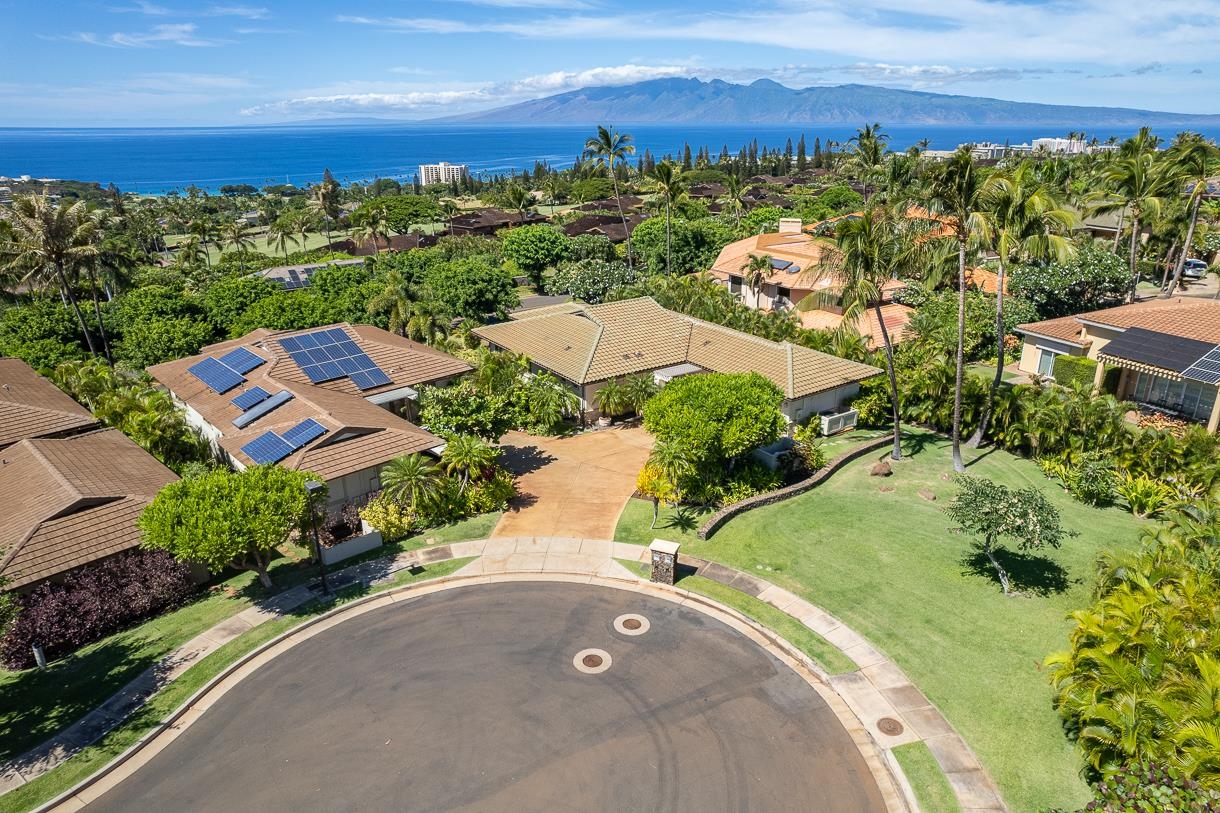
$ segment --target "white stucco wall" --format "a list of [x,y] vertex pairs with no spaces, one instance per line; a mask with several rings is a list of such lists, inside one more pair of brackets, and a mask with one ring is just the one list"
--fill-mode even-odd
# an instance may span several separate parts
[[791,423],[800,423],[823,411],[839,411],[846,401],[859,393],[859,384],[854,382],[835,389],[795,399],[785,400],[780,409]]

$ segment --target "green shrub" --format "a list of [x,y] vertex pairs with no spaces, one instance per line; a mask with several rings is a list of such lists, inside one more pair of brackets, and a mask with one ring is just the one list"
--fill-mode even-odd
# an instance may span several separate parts
[[862,427],[881,427],[889,424],[892,418],[890,400],[888,394],[883,390],[875,390],[867,394],[861,396],[850,402],[850,407],[858,412],[857,424]]
[[416,518],[410,508],[383,494],[369,501],[360,511],[360,517],[383,536],[384,541],[390,542],[404,538],[413,532]]
[[1127,503],[1129,508],[1134,515],[1142,519],[1154,516],[1173,502],[1176,495],[1174,489],[1162,482],[1145,475],[1133,476],[1125,473],[1117,482],[1117,492]]
[[1069,479],[1066,483],[1069,493],[1079,501],[1091,506],[1102,506],[1110,504],[1113,500],[1116,488],[1115,464],[1112,459],[1091,453],[1083,457],[1071,471]]
[[752,461],[744,465],[738,466],[731,476],[718,486],[712,488],[714,495],[710,501],[722,506],[732,504],[755,495],[775,490],[782,486],[782,474],[777,470],[772,470],[760,462]]
[[821,419],[815,416],[808,424],[796,427],[793,432],[793,439],[795,443],[794,453],[802,460],[805,469],[812,473],[817,471],[826,466],[827,459],[821,436]]
[[1056,383],[1065,386],[1078,385],[1091,388],[1098,364],[1095,360],[1082,356],[1059,355],[1054,358],[1053,373]]
[[505,509],[508,503],[516,494],[516,489],[512,475],[504,469],[497,469],[493,475],[468,487],[465,496],[467,514],[474,515]]

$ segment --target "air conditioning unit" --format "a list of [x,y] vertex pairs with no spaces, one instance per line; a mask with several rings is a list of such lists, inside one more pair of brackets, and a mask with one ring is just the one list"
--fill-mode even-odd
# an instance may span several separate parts
[[819,413],[821,420],[821,431],[823,436],[829,436],[853,429],[857,425],[858,414],[857,410],[852,409],[839,413],[828,411]]

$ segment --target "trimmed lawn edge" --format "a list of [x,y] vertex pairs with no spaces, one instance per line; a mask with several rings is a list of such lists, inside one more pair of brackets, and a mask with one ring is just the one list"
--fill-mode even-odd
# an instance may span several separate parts
[[951,786],[925,742],[920,741],[897,746],[891,751],[913,791],[923,813],[961,813],[961,808]]

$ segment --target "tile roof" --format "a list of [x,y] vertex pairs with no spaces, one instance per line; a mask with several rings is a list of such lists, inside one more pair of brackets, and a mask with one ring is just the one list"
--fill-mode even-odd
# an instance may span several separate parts
[[[909,306],[891,302],[887,302],[881,305],[882,319],[892,343],[896,344],[906,339],[906,329],[915,310]],[[822,310],[811,310],[798,313],[802,327],[823,330],[835,330],[842,324],[843,318],[840,314]],[[860,334],[868,339],[870,348],[875,349],[883,347],[883,339],[874,308],[870,307],[862,313],[855,327]]]
[[0,449],[24,438],[47,437],[95,427],[100,423],[91,413],[48,380],[39,375],[21,359],[0,357]]
[[[244,337],[205,348],[203,354],[150,367],[149,373],[223,435],[217,443],[236,461],[247,466],[255,463],[240,447],[268,431],[283,432],[311,417],[327,428],[327,432],[279,463],[290,468],[309,470],[328,480],[382,463],[399,456],[440,446],[440,439],[365,398],[407,387],[446,379],[470,371],[470,365],[447,354],[372,326],[344,324],[299,331],[268,331],[263,328]],[[393,381],[389,384],[361,392],[347,377],[313,385],[282,347],[281,339],[332,327],[342,328]],[[240,346],[269,361],[247,373],[245,386],[219,395],[189,373],[187,368],[208,355],[217,356]],[[239,429],[232,422],[244,412],[231,402],[238,393],[258,385],[273,395],[286,389],[294,398]]]
[[583,384],[689,362],[716,372],[759,372],[777,384],[790,399],[831,389],[881,373],[879,369],[787,343],[773,342],[664,309],[649,297],[596,305],[574,306],[579,310],[543,309],[519,315],[514,321],[476,328],[475,333],[485,340],[523,355],[566,379]]
[[178,478],[167,468],[117,430],[104,429],[64,438],[25,439],[0,452],[0,501],[7,509],[0,527],[0,573],[12,579],[12,588],[26,585],[141,544],[136,518],[162,487]]
[[1023,333],[1049,337],[1084,347],[1090,344],[1080,336],[1085,324],[1096,324],[1121,330],[1140,328],[1184,339],[1220,344],[1220,301],[1186,297],[1176,297],[1169,299],[1155,299],[1033,323],[1018,325],[1015,330]]
[[774,270],[766,276],[765,283],[804,289],[826,289],[834,286],[834,274],[822,266],[832,255],[833,241],[800,233],[766,233],[748,237],[729,244],[722,249],[709,272],[714,278],[725,280],[731,275],[741,277],[744,273],[742,268],[752,256],[769,256],[773,259],[792,263],[800,271]]

